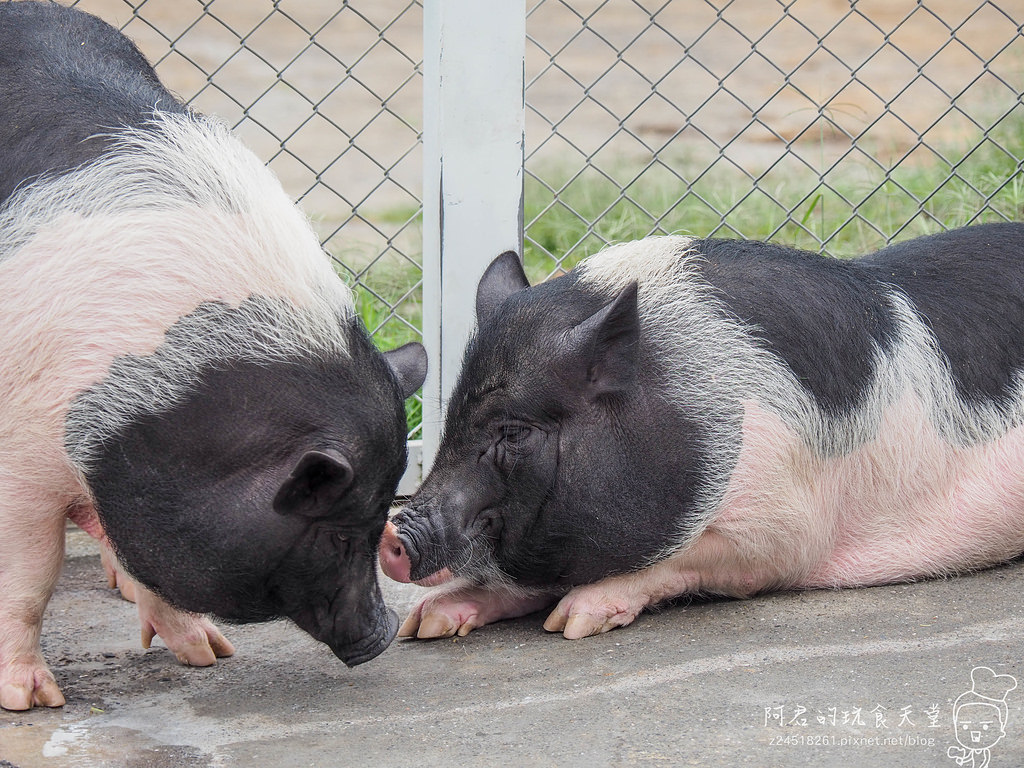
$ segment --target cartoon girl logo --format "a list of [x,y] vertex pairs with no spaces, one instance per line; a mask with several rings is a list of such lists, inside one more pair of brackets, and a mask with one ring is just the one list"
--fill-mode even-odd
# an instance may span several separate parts
[[998,675],[989,667],[975,667],[971,672],[971,689],[960,695],[954,703],[953,712],[955,735],[960,747],[948,747],[947,756],[956,761],[957,765],[972,768],[988,768],[991,758],[990,749],[1004,737],[1008,710],[1005,696],[1017,687],[1017,681],[1012,675]]

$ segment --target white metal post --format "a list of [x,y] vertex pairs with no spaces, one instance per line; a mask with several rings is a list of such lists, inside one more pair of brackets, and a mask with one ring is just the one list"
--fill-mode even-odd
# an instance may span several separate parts
[[525,0],[426,0],[424,6],[424,55],[423,334],[430,365],[423,392],[423,473],[428,471],[439,442],[445,405],[458,373],[464,348],[475,323],[475,297],[477,282],[492,258],[509,249],[522,253],[524,123]]

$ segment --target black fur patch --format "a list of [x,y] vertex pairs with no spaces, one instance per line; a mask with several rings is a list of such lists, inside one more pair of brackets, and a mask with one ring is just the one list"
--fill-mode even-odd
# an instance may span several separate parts
[[1001,404],[1011,397],[1014,376],[1024,367],[1024,224],[1008,223],[973,226],[895,244],[861,260],[864,270],[876,280],[896,286],[910,299],[924,322],[933,332],[948,362],[959,395],[969,402]]
[[125,126],[142,127],[155,109],[183,113],[186,109],[160,84],[154,71],[131,41],[96,17],[50,2],[0,2],[0,148],[0,205],[23,183],[44,174],[58,174],[78,167],[100,156],[109,143],[108,133]]
[[[123,564],[133,575],[170,602],[188,610],[210,612],[235,621],[265,620],[304,603],[303,589],[312,593],[321,563],[302,554],[312,530],[323,528],[366,540],[364,549],[372,551],[382,530],[393,493],[405,466],[405,419],[397,380],[359,325],[338,328],[347,335],[350,358],[314,352],[283,361],[231,356],[205,364],[183,397],[165,410],[144,410],[101,446],[86,475],[101,521]],[[343,502],[314,518],[282,515],[273,508],[274,495],[306,452],[328,450],[344,456],[354,473]]]
[[846,261],[757,241],[706,240],[694,242],[694,248],[706,256],[704,275],[732,315],[751,326],[756,338],[785,362],[826,413],[839,416],[857,407],[873,377],[876,346],[887,352],[895,339],[896,324],[886,299],[887,289],[855,261]]
[[949,365],[959,395],[968,402],[1001,404],[1011,397],[1014,377],[1024,366],[1024,224],[995,224],[974,226],[902,242],[860,259],[840,260],[760,242],[705,240],[694,244],[707,258],[704,274],[731,313],[751,326],[764,345],[782,358],[826,412],[838,416],[856,407],[873,375],[873,352],[876,344],[883,352],[891,351],[897,329],[886,295],[895,288],[904,295],[934,334]]

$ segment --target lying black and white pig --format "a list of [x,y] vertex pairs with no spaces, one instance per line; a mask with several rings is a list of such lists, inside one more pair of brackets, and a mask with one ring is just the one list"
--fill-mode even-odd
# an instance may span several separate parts
[[419,603],[398,634],[423,637],[462,635],[485,623],[534,611],[560,599],[544,626],[574,639],[629,624],[645,607],[688,592],[747,597],[767,590],[875,585],[964,572],[1014,558],[1024,549],[1024,224],[975,226],[906,242],[847,262],[765,243],[679,237],[652,238],[605,249],[564,276],[530,288],[515,253],[494,260],[479,284],[477,301],[478,326],[450,401],[441,449],[423,486],[385,531],[379,555],[386,574],[397,580],[440,585]]
[[0,707],[17,710],[65,703],[38,645],[43,612],[61,568],[67,517],[101,540],[109,577],[138,602],[144,646],[158,633],[183,663],[205,666],[234,650],[203,612],[241,623],[288,616],[351,665],[370,659],[389,645],[398,620],[383,604],[375,574],[377,545],[406,458],[403,401],[422,381],[426,360],[418,344],[380,355],[355,315],[350,292],[335,274],[310,227],[269,171],[220,124],[187,110],[165,90],[133,43],[93,16],[49,3],[3,2],[0,13]]

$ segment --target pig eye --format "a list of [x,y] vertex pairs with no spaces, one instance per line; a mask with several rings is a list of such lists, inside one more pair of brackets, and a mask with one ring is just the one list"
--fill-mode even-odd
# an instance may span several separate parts
[[517,445],[523,442],[531,435],[532,428],[527,425],[519,423],[502,424],[501,437],[506,443],[513,445]]
[[500,465],[507,465],[514,462],[520,456],[528,452],[528,446],[531,436],[536,431],[530,426],[521,422],[508,422],[500,425],[498,431],[498,436],[493,445],[494,459]]

